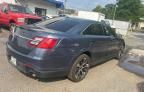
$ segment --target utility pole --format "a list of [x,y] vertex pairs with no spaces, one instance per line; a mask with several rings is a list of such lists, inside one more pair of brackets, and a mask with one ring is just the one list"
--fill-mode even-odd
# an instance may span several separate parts
[[64,14],[66,14],[66,10],[67,0],[64,0]]
[[116,16],[117,4],[116,4],[114,8],[114,12],[113,16],[112,25],[114,24],[115,16]]
[[113,26],[114,22],[116,14],[117,8],[117,4],[118,0],[116,0],[116,3],[114,7],[114,12],[113,17],[112,24]]

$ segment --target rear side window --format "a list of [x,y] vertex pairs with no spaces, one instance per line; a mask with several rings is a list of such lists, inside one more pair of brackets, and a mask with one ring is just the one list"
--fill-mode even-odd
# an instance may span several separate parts
[[103,26],[104,30],[106,36],[114,36],[115,38],[116,34],[115,31],[109,26]]
[[59,20],[52,23],[48,24],[45,25],[46,28],[58,31],[63,32],[65,32],[71,29],[79,23],[78,21],[67,18],[64,19],[60,20]]
[[104,35],[104,34],[101,24],[93,24],[89,26],[83,33],[83,35]]

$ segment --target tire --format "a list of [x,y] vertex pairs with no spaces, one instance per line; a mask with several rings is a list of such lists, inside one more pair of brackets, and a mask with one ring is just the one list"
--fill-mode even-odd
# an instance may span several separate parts
[[125,47],[123,45],[120,47],[120,51],[119,49],[116,59],[120,59],[124,53]]
[[14,23],[10,23],[10,32],[13,32],[16,26],[16,24]]
[[0,25],[0,34],[2,31],[2,27]]
[[68,75],[68,77],[71,81],[75,82],[79,82],[83,80],[86,76],[88,72],[90,65],[90,57],[88,55],[84,54],[81,55],[77,58],[72,66],[70,71]]

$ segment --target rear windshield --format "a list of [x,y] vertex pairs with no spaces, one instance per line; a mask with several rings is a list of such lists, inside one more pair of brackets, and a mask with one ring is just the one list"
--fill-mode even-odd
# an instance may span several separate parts
[[62,32],[66,32],[71,29],[79,23],[78,21],[68,18],[63,18],[65,19],[58,20],[56,21],[45,25],[45,29],[46,28],[58,31]]

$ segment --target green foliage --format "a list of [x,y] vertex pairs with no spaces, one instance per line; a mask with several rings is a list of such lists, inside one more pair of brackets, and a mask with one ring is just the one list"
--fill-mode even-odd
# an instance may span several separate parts
[[113,17],[114,9],[115,5],[113,4],[107,4],[103,9],[103,7],[99,5],[95,8],[93,10],[94,12],[98,12],[103,13],[105,14],[107,19],[112,19]]
[[114,11],[115,5],[113,4],[107,4],[105,7],[104,12],[101,12],[105,14],[107,19],[113,19]]
[[103,7],[99,5],[97,6],[95,6],[97,7],[93,9],[93,11],[98,12],[102,12],[103,11]]
[[140,9],[142,5],[140,0],[119,0],[117,4],[118,5],[116,15],[116,19],[121,20],[129,21],[130,20],[134,22],[138,22],[141,14],[140,11]]
[[144,5],[141,5],[139,12],[140,10],[140,17],[144,18]]
[[[127,21],[131,20],[133,22],[138,22],[141,17],[144,17],[144,5],[141,4],[141,0],[121,0],[117,1],[117,3],[116,14],[115,19],[120,20]],[[101,6],[97,6],[93,11],[104,13],[106,16],[106,18],[110,19],[114,19],[113,18],[115,10],[115,8],[116,4],[108,4],[104,6],[106,7],[102,8]]]

